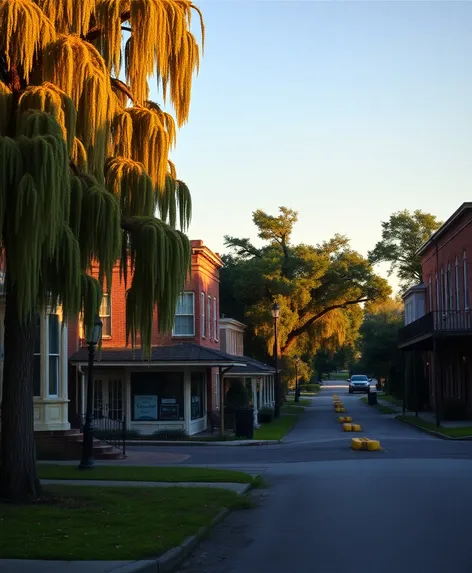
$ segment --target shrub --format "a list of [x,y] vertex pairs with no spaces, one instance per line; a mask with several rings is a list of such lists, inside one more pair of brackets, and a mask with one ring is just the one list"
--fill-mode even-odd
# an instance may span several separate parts
[[318,384],[307,384],[303,385],[300,385],[300,391],[303,392],[303,391],[308,392],[316,392],[320,390],[320,385]]
[[258,412],[258,422],[262,424],[263,423],[269,423],[273,421],[274,417],[274,410],[271,408],[261,408]]
[[154,439],[163,440],[187,440],[188,436],[185,430],[181,429],[162,429],[153,433],[152,435]]
[[230,386],[225,396],[226,405],[231,409],[235,409],[244,408],[249,405],[249,395],[245,385],[241,381],[237,380],[232,380]]

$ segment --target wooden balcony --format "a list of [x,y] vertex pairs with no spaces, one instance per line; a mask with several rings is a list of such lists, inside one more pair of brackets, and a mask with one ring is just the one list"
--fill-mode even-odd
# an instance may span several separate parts
[[445,336],[472,335],[472,310],[461,310],[459,311],[433,311],[426,314],[422,317],[400,329],[398,333],[398,346],[401,348],[422,340],[434,337],[432,335]]

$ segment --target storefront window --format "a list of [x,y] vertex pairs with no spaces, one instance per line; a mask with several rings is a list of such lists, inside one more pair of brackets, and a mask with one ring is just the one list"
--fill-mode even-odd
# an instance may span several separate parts
[[191,372],[191,419],[193,420],[198,419],[203,417],[204,401],[204,372]]
[[148,372],[144,373],[131,373],[132,421],[178,421],[184,420],[184,392],[183,373],[179,372],[175,373],[171,372]]

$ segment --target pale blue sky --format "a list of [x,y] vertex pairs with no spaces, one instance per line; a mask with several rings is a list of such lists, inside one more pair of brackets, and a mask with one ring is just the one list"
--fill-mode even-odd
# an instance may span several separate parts
[[177,150],[173,153],[179,177],[186,181],[193,193],[194,216],[190,231],[191,238],[202,239],[211,249],[223,252],[223,236],[256,237],[250,214],[258,207],[275,215],[280,204],[300,211],[294,240],[313,244],[329,238],[337,232],[350,236],[353,247],[364,253],[380,238],[380,223],[396,210],[420,208],[446,218],[464,201],[471,200],[472,164],[472,2],[380,1],[361,2],[194,0],[204,13],[207,30],[206,49],[199,76],[195,79],[189,123],[178,134]]

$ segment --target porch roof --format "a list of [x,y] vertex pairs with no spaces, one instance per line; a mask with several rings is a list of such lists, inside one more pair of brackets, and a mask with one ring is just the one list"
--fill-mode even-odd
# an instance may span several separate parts
[[[212,366],[236,366],[244,370],[247,362],[245,357],[239,357],[227,354],[218,350],[191,343],[184,343],[175,345],[152,347],[150,360],[143,356],[142,350],[137,348],[102,348],[101,352],[97,350],[94,366],[123,366],[127,365],[136,366],[162,365],[171,366],[179,365]],[[68,359],[72,362],[87,366],[88,360],[88,347],[82,347]]]
[[243,376],[247,377],[254,376],[267,376],[275,374],[275,368],[271,366],[261,362],[249,357],[243,356],[233,356],[234,359],[243,359],[247,366],[236,366],[232,367],[229,371],[224,374],[224,377],[238,377]]

